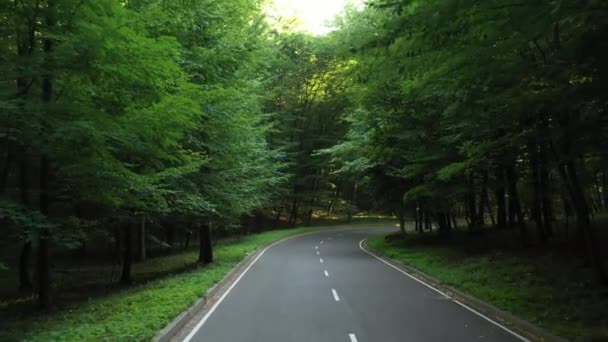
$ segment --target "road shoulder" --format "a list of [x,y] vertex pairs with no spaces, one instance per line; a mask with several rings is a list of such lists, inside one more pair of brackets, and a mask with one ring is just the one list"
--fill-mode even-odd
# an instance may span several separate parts
[[411,266],[405,264],[399,261],[388,257],[378,250],[372,249],[367,243],[367,239],[360,241],[360,248],[365,252],[382,261],[386,264],[398,270],[417,281],[446,296],[456,303],[484,318],[515,334],[523,340],[534,341],[545,341],[566,342],[566,339],[556,336],[524,320],[483,301],[446,284],[435,278]]

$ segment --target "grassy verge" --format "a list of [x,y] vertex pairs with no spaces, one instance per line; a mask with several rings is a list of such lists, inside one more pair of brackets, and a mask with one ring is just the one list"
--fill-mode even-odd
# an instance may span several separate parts
[[608,301],[606,290],[596,283],[590,271],[582,268],[571,260],[556,259],[555,254],[528,250],[523,252],[503,251],[491,248],[475,249],[461,239],[447,243],[424,237],[409,236],[405,239],[387,238],[381,236],[370,238],[367,244],[374,250],[428,274],[451,286],[461,290],[561,336],[578,340],[608,341],[608,316],[606,312]]
[[[215,248],[216,263],[205,267],[200,267],[141,284],[110,295],[95,298],[83,303],[73,304],[43,315],[33,315],[29,313],[6,313],[0,323],[0,341],[135,341],[148,340],[219,281],[239,262],[249,253],[263,245],[295,234],[326,229],[329,227],[309,227],[274,231],[221,241]],[[153,273],[163,269],[179,268],[196,262],[197,252],[189,252],[162,258],[154,259],[140,265],[136,265],[135,273],[144,278],[147,273]]]

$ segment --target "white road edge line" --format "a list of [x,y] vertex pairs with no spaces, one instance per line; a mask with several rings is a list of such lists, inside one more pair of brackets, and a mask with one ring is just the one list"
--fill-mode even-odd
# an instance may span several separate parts
[[325,277],[329,277],[328,271],[326,270],[324,270],[324,273]]
[[324,262],[323,258],[320,258],[320,263],[324,263]]
[[325,241],[320,241],[320,244],[323,244],[324,242]]
[[353,333],[349,333],[349,337],[351,342],[358,342],[358,341],[355,334]]
[[332,291],[331,289],[334,298],[336,302],[340,301],[340,299],[336,290],[332,288]]
[[228,295],[244,276],[252,267],[264,254],[267,250],[285,241],[284,240],[280,240],[268,246],[261,251],[258,255],[243,271],[229,287],[220,297],[203,317],[185,338],[182,342],[189,342],[195,335],[205,323],[214,312],[217,308]]
[[516,337],[522,341],[527,342],[531,342],[531,341],[505,326],[499,323],[487,316],[483,314],[463,303],[451,297],[445,293],[431,285],[412,275],[408,273],[403,270],[379,257],[367,250],[363,246],[363,242],[367,239],[362,239],[359,243],[360,249],[369,255],[373,257],[390,267],[436,292],[471,312],[502,329],[507,332]]

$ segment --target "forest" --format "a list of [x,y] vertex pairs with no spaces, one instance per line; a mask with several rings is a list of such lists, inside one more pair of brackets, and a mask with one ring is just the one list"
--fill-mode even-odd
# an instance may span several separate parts
[[[538,0],[519,2],[503,0],[368,0],[363,8],[349,6],[334,22],[336,29],[325,36],[299,32],[288,18],[266,19],[264,0],[1,0],[0,11],[0,320],[13,324],[4,339],[24,339],[24,322],[60,314],[80,303],[147,283],[136,268],[149,260],[169,260],[187,252],[196,257],[178,267],[180,272],[223,262],[214,252],[228,240],[291,227],[354,221],[360,213],[374,213],[396,218],[400,232],[386,238],[405,241],[421,235],[438,244],[467,246],[472,239],[508,254],[549,255],[557,268],[574,263],[570,276],[584,279],[582,291],[595,293],[590,301],[607,303],[608,259],[608,2],[601,0]],[[605,311],[594,318],[606,338],[608,320]],[[580,329],[563,333],[573,337],[582,336]],[[178,271],[170,268],[163,277]]]

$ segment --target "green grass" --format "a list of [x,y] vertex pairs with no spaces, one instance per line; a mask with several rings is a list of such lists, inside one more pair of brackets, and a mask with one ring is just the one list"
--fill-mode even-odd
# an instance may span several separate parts
[[405,239],[387,239],[382,236],[369,238],[368,243],[371,249],[426,273],[449,285],[461,290],[563,337],[580,340],[608,341],[608,296],[605,289],[596,283],[590,271],[582,268],[574,262],[557,258],[552,253],[502,251],[498,249],[488,248],[472,253],[471,247],[461,243],[435,243],[426,238],[409,236]]
[[[0,329],[0,341],[134,341],[149,340],[179,314],[201,297],[249,253],[263,245],[286,237],[305,232],[322,230],[329,227],[310,227],[273,231],[221,241],[215,248],[215,263],[205,267],[200,267],[154,280],[105,296],[98,296],[85,302],[74,303],[49,313],[34,315],[30,312],[5,312],[1,318]],[[197,252],[190,252],[156,259],[135,266],[134,277],[139,279],[152,278],[157,273],[173,269],[179,269],[196,262]]]

